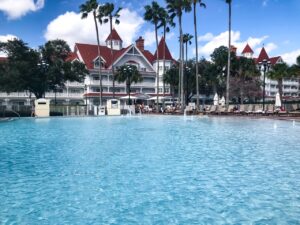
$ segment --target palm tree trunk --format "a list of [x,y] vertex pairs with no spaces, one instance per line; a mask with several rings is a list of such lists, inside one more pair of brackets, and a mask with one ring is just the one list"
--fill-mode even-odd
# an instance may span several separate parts
[[158,28],[157,29],[157,24],[155,24],[155,35],[156,41],[157,57],[157,71],[156,75],[157,81],[157,112],[159,112],[159,56],[158,52],[159,54],[158,47],[158,36],[157,32]]
[[281,78],[279,79],[278,80],[278,88],[281,102],[282,106],[283,104],[282,100],[283,92],[283,79]]
[[184,92],[183,83],[184,79],[183,62],[183,57],[184,53],[183,48],[183,42],[182,25],[182,16],[179,16],[179,22],[180,44],[180,75],[181,91],[181,110],[183,113],[185,106]]
[[231,54],[231,48],[230,50],[231,46],[231,2],[230,0],[228,4],[229,8],[229,33],[228,50],[228,60],[227,73],[226,90],[226,107],[228,110],[229,102],[229,84],[230,74]]
[[[187,105],[188,101],[188,78],[186,73],[185,80],[186,85],[185,90],[184,94],[185,92],[185,101]],[[186,53],[185,62],[186,62],[185,65],[186,68],[184,69],[187,69],[188,61],[188,40],[186,43],[186,50],[185,48]]]
[[[111,41],[111,49],[112,65],[112,71],[113,87],[113,98],[115,98],[115,84],[114,69],[114,64],[113,51],[113,47],[112,38]],[[112,33],[112,16],[110,16],[110,33]]]
[[198,50],[197,33],[197,26],[196,9],[196,3],[193,3],[194,8],[192,9],[194,9],[193,14],[194,12],[194,29],[195,37],[196,53],[196,110],[197,110],[201,109],[199,107],[199,81],[198,72],[199,74],[198,69]]
[[101,67],[101,52],[100,45],[99,34],[97,22],[96,16],[96,12],[94,9],[93,14],[95,24],[97,40],[97,46],[99,62],[99,67],[98,71],[99,81],[100,92],[99,99],[99,104],[101,107],[102,103],[102,84]]
[[[163,71],[162,75],[163,74],[162,76],[164,76],[165,72],[165,46],[166,48],[165,44],[166,38],[165,40],[166,36],[166,25],[164,25],[163,30],[164,43],[163,48]],[[165,82],[163,78],[163,96],[164,98],[165,96]],[[165,101],[163,97],[163,107],[164,109],[165,107]]]

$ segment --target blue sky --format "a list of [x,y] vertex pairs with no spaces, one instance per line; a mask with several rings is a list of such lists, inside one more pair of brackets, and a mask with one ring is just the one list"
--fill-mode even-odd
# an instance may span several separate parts
[[[32,47],[36,47],[43,44],[49,39],[60,38],[67,40],[72,48],[75,42],[82,42],[95,43],[95,36],[92,19],[80,20],[79,5],[85,2],[84,0],[0,0],[0,40],[4,41],[11,35],[22,39]],[[263,44],[264,44],[270,56],[282,55],[286,61],[292,63],[300,52],[300,34],[299,29],[300,13],[300,0],[233,0],[233,7],[232,11],[233,17],[232,27],[233,31],[233,44],[237,46],[239,53],[248,41],[257,55]],[[214,48],[227,43],[227,6],[224,0],[203,0],[207,5],[206,9],[198,9],[198,40],[200,47],[199,54],[205,57],[209,57]],[[121,24],[114,27],[118,30],[126,45],[133,43],[140,35],[146,38],[146,48],[154,52],[155,48],[153,26],[142,19],[144,11],[143,6],[151,3],[151,1],[129,0],[123,2],[114,0],[115,4],[124,8],[121,17]],[[178,27],[171,30],[167,40],[170,49],[174,57],[178,57]],[[192,13],[184,15],[183,24],[184,33],[189,33],[193,34],[193,22]],[[106,25],[100,28],[100,36],[103,41],[108,34],[108,26]],[[194,39],[192,44],[189,49],[189,54],[192,58],[195,53],[194,44]],[[164,1],[160,0],[159,3],[164,6]]]

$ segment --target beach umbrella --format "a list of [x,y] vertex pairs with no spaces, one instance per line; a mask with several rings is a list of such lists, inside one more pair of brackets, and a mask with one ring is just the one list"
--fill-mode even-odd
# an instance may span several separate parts
[[277,91],[275,99],[275,107],[276,107],[280,108],[281,106],[281,102],[279,93]]
[[214,103],[214,105],[219,105],[219,98],[217,93],[215,93],[215,95],[213,99]]
[[220,101],[220,104],[223,106],[225,106],[226,101],[225,103],[225,97],[223,96]]

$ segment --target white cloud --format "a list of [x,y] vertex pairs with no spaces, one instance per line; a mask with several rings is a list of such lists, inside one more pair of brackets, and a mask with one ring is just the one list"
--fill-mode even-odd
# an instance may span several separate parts
[[[49,23],[46,30],[45,35],[46,40],[61,39],[65,40],[70,46],[72,48],[75,42],[88,43],[96,43],[96,38],[94,21],[91,14],[85,19],[81,19],[81,14],[73,12],[67,12],[64,14],[59,16]],[[123,41],[123,45],[127,46],[133,42],[137,35],[140,29],[144,22],[143,18],[134,11],[130,11],[130,10],[126,8],[120,11],[120,24],[114,26],[119,34]],[[109,24],[104,24],[99,27],[100,42],[103,43],[107,37],[109,33]]]
[[0,35],[0,42],[7,42],[8,40],[12,40],[16,38],[16,39],[18,38],[14,35],[9,34],[5,35]]
[[[208,33],[202,36],[198,37],[198,41],[203,43],[199,45],[199,50],[200,57],[203,56],[207,58],[209,58],[211,53],[213,52],[215,48],[217,48],[223,45],[224,46],[228,46],[228,31],[226,31],[214,36],[212,33]],[[258,55],[261,49],[261,46],[263,43],[268,37],[269,36],[255,37],[249,37],[247,40],[243,41],[241,39],[241,35],[240,31],[232,31],[231,40],[232,45],[233,45],[238,48],[237,49],[237,55],[241,54],[242,51],[246,45],[248,43],[253,50],[255,51],[255,55]],[[266,50],[269,52],[277,48],[277,46],[273,43],[268,43],[266,46]],[[195,54],[195,49],[193,50],[194,54]]]
[[29,12],[34,12],[44,7],[44,0],[17,0],[19,1],[13,0],[1,0],[0,3],[0,11],[3,11],[8,17],[8,19],[16,19],[21,17],[25,15]]
[[214,37],[215,36],[211,33],[206,33],[205,35],[201,36],[198,37],[198,42],[204,42],[211,41]]
[[276,49],[277,49],[277,45],[273,43],[267,43],[269,44],[265,45],[265,48],[267,52],[268,53]]
[[155,31],[152,31],[149,30],[145,31],[145,32],[143,36],[145,40],[145,46],[153,46],[151,45],[155,44],[156,41],[155,36]]
[[290,64],[294,64],[296,63],[296,59],[299,55],[300,57],[300,49],[297,49],[297,50],[283,54],[282,53],[282,57],[283,61],[284,61],[289,64],[292,65]]
[[[8,35],[0,35],[0,42],[7,42],[8,40],[12,40],[18,37],[14,36],[16,35],[6,34]],[[8,55],[4,52],[0,51],[0,57],[5,57]]]
[[[154,43],[156,42],[155,35],[155,31],[146,30],[144,34],[143,35],[143,36],[145,40],[145,46],[153,46],[157,45]],[[166,34],[166,40],[172,40],[175,35],[174,31]],[[159,42],[163,35],[158,35],[158,42]]]

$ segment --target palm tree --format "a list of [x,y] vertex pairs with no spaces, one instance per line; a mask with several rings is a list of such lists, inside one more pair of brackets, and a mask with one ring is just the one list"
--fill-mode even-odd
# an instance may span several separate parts
[[300,55],[299,55],[296,60],[296,64],[293,64],[291,67],[290,71],[292,76],[300,77]]
[[90,13],[92,12],[95,25],[96,34],[97,40],[97,47],[99,62],[99,66],[98,70],[99,80],[100,93],[99,98],[99,104],[101,107],[102,103],[102,86],[101,67],[101,53],[100,44],[98,27],[97,20],[97,10],[99,6],[97,0],[87,0],[85,3],[85,4],[80,5],[81,18],[83,19],[87,18]]
[[196,109],[199,110],[199,79],[198,75],[199,71],[198,64],[198,52],[197,29],[197,19],[196,14],[197,16],[196,9],[196,4],[199,3],[200,7],[206,8],[206,4],[201,1],[203,0],[192,0],[193,5],[193,9],[194,25],[195,44],[196,50],[196,84],[196,96],[197,94],[196,103]]
[[286,78],[290,77],[291,75],[290,71],[290,67],[285,63],[278,63],[280,64],[275,64],[272,68],[267,74],[267,76],[271,79],[276,80],[278,83],[278,87],[280,98],[281,102],[282,101],[283,87],[283,79]]
[[171,68],[167,70],[163,77],[164,82],[169,84],[170,86],[173,102],[175,98],[175,94],[177,88],[178,91],[178,87],[179,79],[178,81],[179,75],[178,77],[179,69],[178,67],[175,63]]
[[[174,23],[171,22],[167,11],[163,8],[160,9],[159,18],[160,23],[158,27],[158,28],[163,27],[163,41],[164,39],[163,46],[163,69],[162,73],[164,77],[165,72],[165,54],[166,42],[165,44],[166,38],[166,33],[170,31],[170,29],[168,25],[173,26],[175,26]],[[165,96],[165,79],[163,79],[163,96]],[[164,107],[164,98],[163,100],[163,109]]]
[[186,34],[183,34],[183,44],[185,44],[185,52],[186,56],[185,59],[186,63],[188,59],[188,44],[191,45],[192,43],[192,41],[191,41],[193,37],[193,36],[188,33],[184,33]]
[[137,83],[142,81],[143,79],[140,73],[135,65],[121,65],[117,70],[115,76],[115,78],[119,83],[127,81],[126,82],[126,87],[128,96],[129,94],[128,105],[131,105],[130,100],[130,88],[132,83]]
[[232,0],[225,0],[228,5],[229,14],[227,15],[229,16],[228,25],[229,38],[228,45],[228,60],[227,71],[226,88],[226,107],[228,110],[229,102],[229,82],[230,78],[231,56],[231,12]]
[[[119,12],[123,9],[119,7],[116,11],[114,11],[115,7],[113,3],[105,3],[105,4],[99,7],[99,20],[100,24],[105,23],[110,23],[110,35],[112,32],[112,27],[113,19],[115,19],[114,21],[116,25],[120,24],[120,23],[119,16],[120,18]],[[113,45],[112,40],[110,40],[111,49],[112,67],[113,86],[113,98],[115,98],[115,88],[114,69],[114,64]],[[104,18],[103,20],[101,19]]]
[[[184,97],[186,101],[187,102],[188,80],[188,72],[189,74],[191,70],[192,69],[187,66],[188,58],[188,44],[191,45],[192,43],[191,39],[192,41],[193,36],[188,33],[184,33],[186,34],[183,34],[183,43],[185,46],[185,55],[186,53],[184,65],[185,65],[185,73],[186,71],[184,79],[186,88],[182,89],[184,90]],[[184,62],[184,59],[183,60]]]
[[180,40],[180,68],[179,72],[180,80],[180,89],[181,97],[180,95],[181,107],[182,113],[185,107],[185,102],[183,94],[183,82],[184,78],[183,63],[183,41],[182,22],[182,16],[184,11],[187,12],[191,11],[191,5],[189,4],[189,0],[166,0],[168,12],[169,14],[170,19],[175,25],[174,20],[176,16],[178,19],[179,28]]
[[157,113],[159,110],[159,60],[158,41],[158,28],[160,20],[160,18],[161,8],[157,2],[154,1],[150,4],[152,5],[146,5],[145,8],[144,20],[151,22],[153,25],[154,23],[155,31],[156,45],[157,53],[156,57],[157,61],[156,62],[157,66],[156,73],[157,91]]

